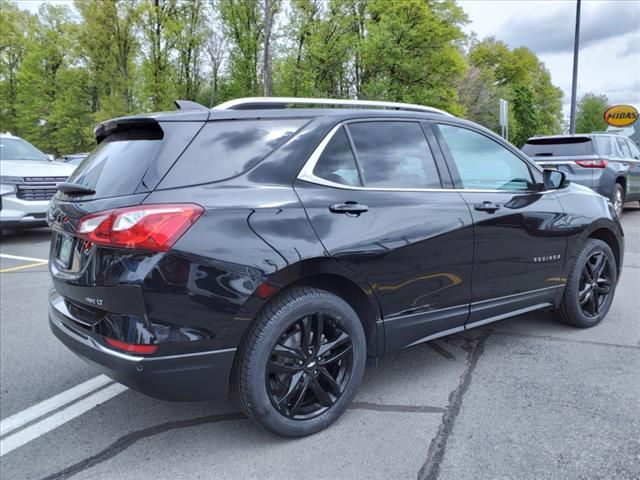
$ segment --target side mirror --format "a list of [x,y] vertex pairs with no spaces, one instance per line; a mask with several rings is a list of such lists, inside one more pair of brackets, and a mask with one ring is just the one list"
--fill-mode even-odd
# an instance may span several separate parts
[[557,170],[551,169],[543,169],[543,183],[545,190],[551,190],[564,188],[568,183],[566,176],[563,172]]

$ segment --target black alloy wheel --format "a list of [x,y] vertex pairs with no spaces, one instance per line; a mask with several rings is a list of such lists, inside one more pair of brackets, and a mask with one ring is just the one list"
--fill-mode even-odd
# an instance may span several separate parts
[[567,324],[583,328],[593,327],[605,317],[613,301],[617,280],[617,266],[615,257],[609,245],[602,240],[590,238],[586,240],[576,255],[574,264],[567,278],[560,303],[553,311],[558,320]]
[[336,421],[346,409],[356,394],[364,372],[367,352],[366,337],[362,322],[350,304],[334,293],[311,287],[294,287],[278,294],[264,307],[248,332],[240,347],[235,363],[233,388],[243,410],[249,418],[271,432],[288,437],[301,437],[320,431]]
[[602,305],[606,304],[611,293],[612,284],[611,277],[611,266],[608,259],[604,253],[600,251],[595,251],[588,259],[585,263],[581,273],[579,291],[578,296],[581,310],[587,316],[593,318],[597,317],[601,310]]
[[327,314],[318,312],[299,319],[284,332],[272,350],[266,369],[266,378],[268,395],[273,405],[282,415],[294,420],[306,420],[321,414],[329,408],[339,399],[348,383],[351,372],[353,349],[351,338],[340,326],[338,321]]

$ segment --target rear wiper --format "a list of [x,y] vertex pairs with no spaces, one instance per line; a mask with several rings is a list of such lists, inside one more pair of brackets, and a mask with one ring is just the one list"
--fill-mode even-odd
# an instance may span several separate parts
[[92,189],[79,184],[66,182],[62,182],[57,184],[57,190],[68,195],[92,195],[96,193],[95,190]]

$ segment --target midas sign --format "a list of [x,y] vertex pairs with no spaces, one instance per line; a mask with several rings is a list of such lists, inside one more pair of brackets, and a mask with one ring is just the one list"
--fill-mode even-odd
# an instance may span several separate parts
[[630,105],[615,105],[615,106],[608,107],[604,113],[604,119],[607,124],[617,127],[625,127],[634,124],[638,118],[638,112],[636,108]]

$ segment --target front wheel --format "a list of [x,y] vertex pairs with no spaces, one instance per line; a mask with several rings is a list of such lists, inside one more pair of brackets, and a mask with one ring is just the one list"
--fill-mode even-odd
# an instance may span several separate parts
[[364,372],[366,352],[366,340],[362,325],[356,313],[347,302],[332,293],[314,288],[293,288],[273,300],[258,317],[241,347],[237,361],[234,387],[242,408],[249,418],[271,432],[288,437],[299,437],[312,434],[329,426],[344,412],[355,395]]
[[608,244],[601,240],[595,239],[588,239],[580,250],[566,284],[561,303],[558,309],[554,311],[558,319],[564,323],[583,328],[595,326],[605,317],[613,301],[617,280],[617,271],[615,258]]

